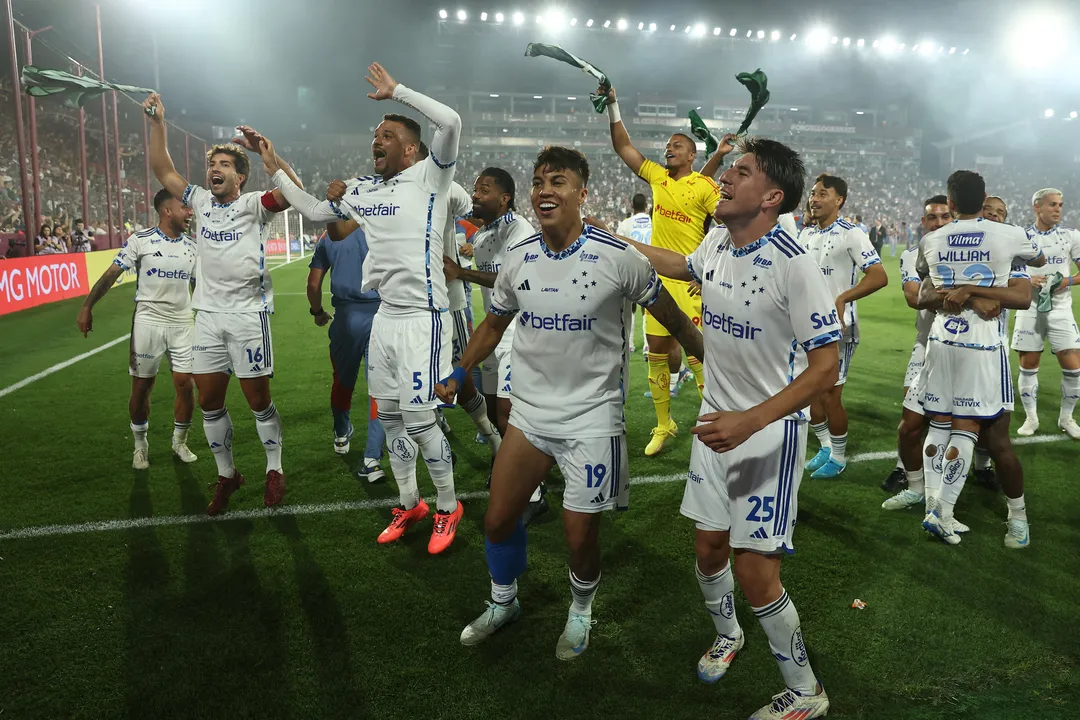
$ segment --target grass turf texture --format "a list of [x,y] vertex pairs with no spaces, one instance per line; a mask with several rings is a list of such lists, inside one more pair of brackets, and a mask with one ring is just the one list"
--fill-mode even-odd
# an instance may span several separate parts
[[[714,635],[693,576],[693,525],[678,514],[682,483],[635,485],[629,513],[605,515],[602,538],[604,573],[594,608],[596,625],[587,654],[569,665],[553,658],[570,599],[557,493],[551,514],[531,530],[529,568],[521,582],[522,620],[475,649],[458,644],[460,629],[482,611],[489,592],[482,534],[484,499],[468,500],[456,543],[444,557],[426,555],[430,519],[390,547],[374,543],[390,514],[379,508],[0,540],[0,709],[6,717],[366,717],[745,718],[784,686],[762,631],[738,592],[736,605],[748,642],[726,678],[713,687],[696,680],[695,663]],[[926,538],[917,511],[885,513],[878,483],[893,465],[889,460],[856,463],[835,481],[802,481],[795,555],[784,561],[783,582],[796,602],[815,669],[830,694],[833,718],[1055,718],[1068,716],[1069,698],[1078,682],[1075,621],[1079,614],[1076,444],[1056,442],[1018,448],[1026,471],[1033,546],[1019,553],[1003,548],[1005,500],[973,485],[965,491],[957,513],[973,529],[955,549]],[[202,514],[217,473],[196,413],[190,444],[200,459],[190,467],[170,459],[172,388],[164,375],[153,392],[149,472],[132,471],[125,342],[0,398],[3,482],[0,486],[0,530],[111,519]],[[346,460],[332,453],[326,332],[312,323],[303,294],[306,262],[275,270],[274,399],[283,418],[289,505],[396,498],[395,486],[358,483],[351,471],[363,453],[362,422]],[[849,454],[892,449],[900,410],[900,387],[913,336],[913,314],[901,300],[895,259],[886,259],[893,285],[860,304],[863,341],[844,397],[851,417]],[[99,304],[90,341],[74,327],[79,299],[0,318],[0,389],[129,331],[132,287],[122,285]],[[654,419],[641,356],[634,357],[628,415],[632,477],[684,474],[697,398],[689,385],[672,405],[681,433],[657,459],[641,455]],[[248,409],[235,381],[229,391],[237,464],[248,483],[232,498],[232,510],[261,509],[264,456]],[[463,412],[451,411],[459,491],[481,493],[489,456]],[[1047,352],[1041,377],[1042,434],[1056,432],[1059,370]],[[424,469],[420,471],[421,489],[433,491]],[[850,608],[855,597],[869,604],[863,611]]]

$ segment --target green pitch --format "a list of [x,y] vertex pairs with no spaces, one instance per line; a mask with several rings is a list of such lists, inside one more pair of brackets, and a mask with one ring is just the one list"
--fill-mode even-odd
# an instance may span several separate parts
[[[482,533],[488,454],[463,412],[450,412],[459,491],[469,494],[457,540],[445,557],[426,554],[430,520],[388,548],[375,544],[397,494],[392,482],[369,487],[351,474],[362,452],[362,422],[348,459],[332,453],[327,338],[306,312],[304,262],[275,270],[275,400],[285,424],[286,511],[267,518],[261,512],[264,458],[251,415],[235,382],[229,392],[237,465],[248,481],[232,499],[232,518],[201,522],[216,473],[197,412],[190,443],[200,460],[188,467],[170,459],[172,389],[165,376],[153,393],[149,472],[132,471],[124,341],[0,398],[0,619],[0,710],[5,718],[421,718],[745,718],[783,687],[765,638],[745,602],[736,601],[748,644],[723,682],[707,687],[695,678],[695,664],[714,636],[694,578],[691,523],[678,515],[697,397],[691,386],[672,405],[682,431],[658,459],[641,455],[653,422],[644,361],[635,356],[627,414],[633,478],[630,512],[606,516],[602,536],[604,572],[594,611],[597,622],[588,652],[569,665],[553,657],[570,598],[557,494],[552,512],[530,531],[529,569],[521,582],[522,620],[471,650],[458,644],[459,630],[482,611],[489,592]],[[894,449],[902,379],[915,330],[897,283],[896,259],[887,259],[892,285],[861,304],[863,339],[845,395],[851,421],[848,470],[836,481],[802,481],[795,554],[784,563],[783,579],[800,612],[813,664],[828,690],[835,718],[1065,718],[1075,712],[1080,575],[1076,444],[1056,440],[1059,370],[1048,352],[1041,380],[1042,432],[1056,441],[1018,447],[1026,472],[1033,545],[1020,553],[1003,548],[1005,500],[973,485],[966,490],[957,513],[972,529],[959,547],[945,547],[920,531],[918,512],[884,513],[879,483],[893,462],[857,457]],[[133,288],[119,287],[98,305],[92,337],[85,341],[75,327],[78,299],[0,318],[0,391],[128,332]],[[149,517],[159,522],[95,528],[82,524]],[[434,490],[421,469],[421,489]]]

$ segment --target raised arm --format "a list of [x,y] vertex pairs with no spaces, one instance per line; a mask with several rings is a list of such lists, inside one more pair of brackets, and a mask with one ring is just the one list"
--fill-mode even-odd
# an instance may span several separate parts
[[[249,126],[240,126],[236,128],[241,132],[241,136],[233,138],[233,142],[249,150],[261,155],[264,147],[263,136]],[[275,160],[278,167],[285,172],[288,176],[299,188],[303,189],[303,183],[295,173],[289,164],[284,161],[275,151]],[[272,193],[276,204],[279,210],[286,210],[290,205],[279,189],[275,189]],[[273,144],[269,144],[269,148],[273,148]]]
[[649,260],[659,275],[675,280],[689,282],[694,280],[687,263],[687,257],[679,253],[669,250],[638,242],[628,237],[620,235],[614,235],[621,240],[630,244]]
[[165,110],[160,97],[157,93],[151,93],[143,103],[144,111],[148,112],[150,128],[150,165],[155,176],[162,186],[168,190],[171,195],[178,199],[182,198],[189,182],[178,173],[168,151],[165,120]]
[[714,154],[710,157],[701,171],[701,174],[714,179],[721,167],[724,159],[728,154],[734,150],[734,142],[737,136],[733,133],[727,133],[721,139],[720,145]]
[[368,67],[368,74],[365,79],[373,86],[374,92],[368,93],[368,97],[375,100],[393,99],[418,111],[434,124],[436,128],[434,136],[430,144],[431,155],[435,163],[442,169],[446,169],[453,165],[457,159],[462,122],[459,114],[450,107],[397,82],[377,61]]
[[607,110],[609,118],[611,139],[613,148],[623,161],[636,175],[645,161],[644,156],[632,143],[621,117],[621,113],[616,98],[615,88],[613,88],[608,92],[607,101]]
[[262,138],[262,156],[264,167],[278,190],[280,190],[286,201],[306,218],[313,222],[328,222],[349,219],[335,204],[328,201],[319,201],[294,183],[291,178],[277,162],[277,155],[272,143],[267,138]]

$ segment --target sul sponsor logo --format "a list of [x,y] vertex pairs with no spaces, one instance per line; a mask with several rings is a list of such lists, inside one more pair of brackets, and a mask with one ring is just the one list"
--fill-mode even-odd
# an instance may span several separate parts
[[839,325],[838,315],[835,309],[827,315],[815,312],[811,314],[810,319],[811,325],[813,329],[818,329],[836,327]]

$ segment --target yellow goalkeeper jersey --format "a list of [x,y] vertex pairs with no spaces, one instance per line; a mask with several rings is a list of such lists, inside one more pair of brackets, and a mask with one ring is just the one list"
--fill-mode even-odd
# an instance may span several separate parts
[[712,215],[719,198],[719,186],[711,179],[695,171],[678,180],[671,178],[665,168],[646,158],[637,174],[651,186],[653,202],[653,228],[651,245],[690,256],[704,239],[706,218]]

